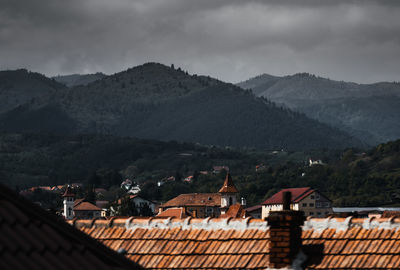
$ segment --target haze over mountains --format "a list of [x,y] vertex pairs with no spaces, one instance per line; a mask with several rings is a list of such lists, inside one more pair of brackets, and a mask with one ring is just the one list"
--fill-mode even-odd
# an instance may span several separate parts
[[301,112],[305,114],[309,117],[336,127],[345,131],[371,145],[400,138],[400,83],[395,83],[383,82],[372,84],[360,84],[348,82],[330,80],[305,73],[301,73],[290,76],[278,77],[264,74],[240,83],[237,85],[245,89],[251,89],[255,95],[265,97],[274,102],[285,106],[293,110]]
[[3,79],[0,82],[1,96],[3,100],[13,100],[0,115],[0,130],[8,132],[48,132],[62,134],[80,134],[84,133],[107,134],[162,140],[172,140],[194,142],[211,145],[246,147],[256,147],[262,149],[280,149],[299,150],[321,148],[342,148],[350,146],[364,146],[359,140],[350,136],[346,133],[287,109],[280,108],[263,98],[257,98],[250,92],[233,85],[204,76],[191,75],[181,70],[155,63],[149,63],[108,76],[102,76],[97,80],[76,86],[68,87],[42,75],[22,70],[0,72]]

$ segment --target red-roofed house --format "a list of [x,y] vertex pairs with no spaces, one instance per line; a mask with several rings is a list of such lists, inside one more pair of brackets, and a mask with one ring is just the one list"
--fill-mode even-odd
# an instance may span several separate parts
[[86,201],[83,201],[78,204],[79,205],[74,206],[74,210],[73,208],[75,218],[79,218],[84,219],[84,218],[89,219],[100,217],[102,216],[102,209],[91,203]]
[[291,209],[293,210],[304,211],[306,216],[321,217],[325,217],[330,215],[333,213],[332,208],[332,202],[318,191],[309,187],[305,187],[301,188],[292,188],[284,189],[275,194],[262,203],[262,217],[263,219],[269,216],[270,211],[279,211],[283,210],[283,192],[291,192]]
[[72,219],[75,217],[84,219],[85,218],[90,219],[105,216],[105,211],[93,204],[84,200],[85,199],[79,199],[75,200],[75,194],[68,185],[63,195],[63,202],[64,206],[63,215],[67,220]]
[[168,201],[160,206],[160,213],[170,208],[182,207],[188,212],[195,216],[200,218],[209,217],[217,217],[221,215],[226,213],[230,206],[235,205],[237,202],[238,191],[233,182],[231,177],[228,172],[223,185],[218,193],[200,193],[182,194]]

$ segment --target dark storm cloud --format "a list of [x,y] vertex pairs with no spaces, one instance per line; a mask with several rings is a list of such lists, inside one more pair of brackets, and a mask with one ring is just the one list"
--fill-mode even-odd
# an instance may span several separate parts
[[400,60],[400,7],[397,1],[216,1],[162,0],[79,0],[14,0],[10,1],[0,0],[0,69],[24,67],[50,75],[101,71],[107,73],[113,73],[129,67],[152,61],[168,64],[173,63],[193,73],[208,74],[224,80],[236,82],[264,72],[279,75],[301,72],[308,72],[337,79],[367,82],[386,80],[399,80]]

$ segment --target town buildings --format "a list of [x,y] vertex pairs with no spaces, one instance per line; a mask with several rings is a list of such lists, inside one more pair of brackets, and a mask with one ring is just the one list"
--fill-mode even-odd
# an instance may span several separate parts
[[263,219],[269,216],[270,211],[281,211],[283,208],[283,196],[284,192],[291,192],[291,209],[294,210],[303,211],[306,216],[319,217],[327,217],[333,213],[332,206],[332,202],[326,197],[317,190],[308,187],[302,188],[294,188],[284,189],[275,194],[262,203],[262,211],[261,216]]
[[200,193],[182,194],[174,198],[163,204],[159,206],[160,213],[170,208],[182,208],[184,213],[188,212],[191,216],[203,218],[208,217],[218,217],[222,214],[225,214],[229,208],[231,206],[236,204],[239,193],[232,180],[231,175],[227,172],[226,178],[223,185],[217,193]]

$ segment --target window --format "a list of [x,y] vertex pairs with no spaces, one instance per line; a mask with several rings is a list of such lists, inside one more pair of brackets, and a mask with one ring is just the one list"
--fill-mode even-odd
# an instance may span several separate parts
[[317,212],[317,216],[320,216],[321,214],[321,212]]
[[317,208],[321,208],[322,207],[322,203],[321,202],[317,202],[316,205]]
[[229,197],[229,205],[230,207],[233,203],[233,201],[232,197]]
[[316,194],[315,197],[317,200],[320,199],[320,195],[318,194]]
[[305,207],[307,206],[307,203],[303,203],[302,206]]
[[330,203],[329,202],[325,202],[324,205],[324,207],[330,207]]
[[314,207],[314,203],[309,203],[309,205],[310,207]]
[[311,199],[315,199],[315,196],[313,195],[310,196]]
[[314,215],[314,212],[310,212],[310,215]]
[[329,213],[330,212],[325,212],[325,215],[328,215]]

